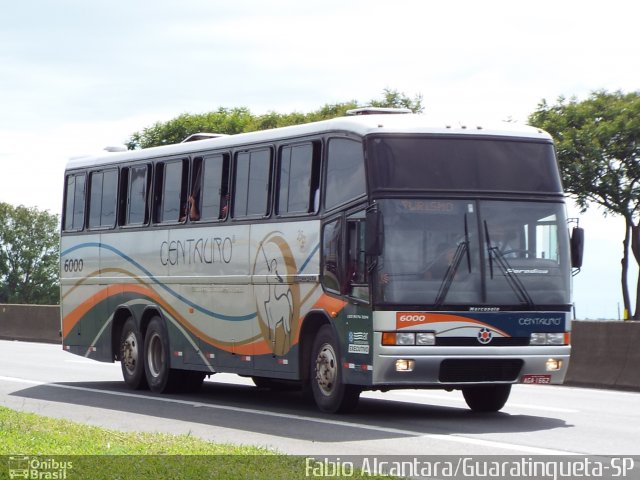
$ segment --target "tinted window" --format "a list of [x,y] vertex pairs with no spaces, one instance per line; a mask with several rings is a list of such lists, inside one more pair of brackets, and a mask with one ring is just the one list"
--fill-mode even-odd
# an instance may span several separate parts
[[102,172],[95,172],[91,173],[90,188],[89,223],[89,228],[102,228],[113,227],[115,224],[115,220],[117,189],[117,170],[110,170]]
[[129,173],[128,198],[126,222],[129,225],[140,225],[146,223],[147,219],[146,215],[147,209],[147,198],[149,182],[148,179],[148,166],[137,166],[129,168]]
[[366,262],[365,245],[365,212],[362,211],[350,216],[347,220],[347,241],[345,242],[347,247],[347,267],[346,272],[347,290],[347,294],[362,300],[368,300],[369,292],[367,284],[368,278],[368,271]]
[[340,252],[341,234],[340,221],[336,220],[324,226],[322,240],[322,258],[323,262],[322,271],[322,282],[325,288],[333,291],[340,292],[341,279],[340,270]]
[[153,221],[157,223],[175,222],[174,223],[185,221],[188,213],[196,214],[196,211],[191,209],[191,204],[187,202],[188,166],[188,160],[184,159],[157,163],[155,167],[154,178],[154,205],[153,209],[154,213]]
[[422,136],[418,137],[389,137],[370,138],[367,146],[368,154],[373,166],[373,181],[376,187],[386,189],[445,190],[473,190],[527,192],[561,192],[561,186],[553,148],[550,143],[513,140]]
[[236,155],[235,191],[234,192],[234,217],[238,218],[248,216],[263,216],[268,214],[269,186],[271,167],[271,156],[269,148],[250,152],[244,152]]
[[162,212],[160,221],[165,222],[177,221],[180,219],[182,204],[184,203],[182,198],[183,166],[181,161],[166,163],[164,170],[164,178],[162,194]]
[[327,184],[326,188],[325,205],[328,209],[358,197],[366,192],[366,184],[363,152],[361,143],[356,141],[344,139],[330,139],[328,147]]
[[280,160],[278,202],[277,211],[279,215],[309,213],[317,210],[317,199],[319,184],[319,166],[318,155],[314,155],[314,145],[310,143],[302,145],[292,146],[282,148]]
[[85,195],[85,184],[86,174],[79,174],[77,175],[69,175],[67,179],[65,199],[65,210],[64,231],[73,231],[82,230],[84,223]]
[[213,220],[225,218],[227,213],[228,205],[228,182],[229,160],[228,155],[213,155],[197,159],[194,163],[195,176],[194,185],[192,189],[192,194],[195,199],[199,200],[199,204],[202,220]]

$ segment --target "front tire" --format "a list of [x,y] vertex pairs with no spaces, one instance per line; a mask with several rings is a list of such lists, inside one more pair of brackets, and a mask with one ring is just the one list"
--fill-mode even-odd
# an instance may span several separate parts
[[511,384],[502,384],[498,385],[465,387],[461,390],[468,406],[475,412],[498,412],[505,404],[509,397],[511,389]]
[[144,343],[142,335],[132,317],[128,317],[124,324],[120,339],[120,351],[119,355],[123,377],[126,384],[133,389],[140,390],[148,388],[145,375],[144,356]]
[[337,340],[330,325],[322,325],[314,341],[311,353],[310,370],[310,378],[312,394],[316,404],[321,411],[329,413],[344,413],[353,410],[357,405],[361,390],[356,386],[344,384]]

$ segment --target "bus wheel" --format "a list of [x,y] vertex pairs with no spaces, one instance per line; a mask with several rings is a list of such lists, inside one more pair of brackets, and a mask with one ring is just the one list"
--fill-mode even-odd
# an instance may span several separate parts
[[462,392],[467,405],[475,412],[497,412],[504,406],[509,397],[511,389],[511,384],[500,384],[502,385],[479,386],[468,387],[462,388]]
[[150,322],[147,328],[144,345],[145,347],[145,360],[144,364],[146,377],[149,387],[153,392],[162,393],[173,390],[176,386],[178,374],[179,372],[170,368],[170,348],[168,334],[164,323],[161,318],[156,316]]
[[120,355],[119,355],[123,377],[126,384],[133,389],[143,389],[147,388],[147,384],[145,374],[143,344],[144,344],[141,333],[138,329],[135,322],[132,317],[129,317],[124,324],[120,339]]
[[325,325],[320,328],[314,342],[311,354],[310,371],[310,381],[314,400],[320,410],[328,413],[352,411],[357,405],[361,389],[352,385],[345,385],[342,380],[342,373],[338,347],[331,325]]

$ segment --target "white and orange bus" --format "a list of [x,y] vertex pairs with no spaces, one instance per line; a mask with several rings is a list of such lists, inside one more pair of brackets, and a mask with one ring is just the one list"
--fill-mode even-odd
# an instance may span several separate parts
[[352,116],[303,125],[75,159],[66,168],[61,244],[61,289],[63,348],[72,353],[107,362],[120,361],[125,382],[134,389],[150,388],[154,392],[198,388],[205,376],[224,371],[252,377],[259,387],[274,388],[293,382],[312,395],[321,411],[333,412],[353,409],[362,391],[407,388],[461,389],[471,410],[495,412],[504,406],[513,383],[561,383],[567,370],[570,350],[571,271],[580,264],[582,230],[576,229],[570,239],[561,184],[551,136],[537,129],[505,123],[496,128],[438,124],[419,114],[361,111]]

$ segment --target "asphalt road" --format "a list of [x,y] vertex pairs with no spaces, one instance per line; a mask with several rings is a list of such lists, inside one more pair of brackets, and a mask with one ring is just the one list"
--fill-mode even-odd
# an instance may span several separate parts
[[233,375],[219,374],[206,381],[199,394],[163,395],[129,390],[122,381],[119,364],[99,363],[63,352],[58,345],[0,341],[0,406],[125,431],[157,431],[171,433],[188,433],[211,441],[265,446],[284,453],[310,455],[543,455],[576,454],[605,455],[640,455],[640,393],[552,386],[516,385],[504,410],[495,414],[475,414],[468,410],[460,392],[404,390],[386,393],[368,392],[363,394],[358,409],[350,415],[324,415],[303,400],[298,392],[279,393],[257,389],[250,380]]

